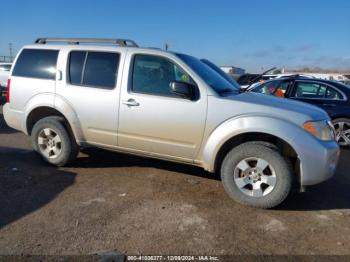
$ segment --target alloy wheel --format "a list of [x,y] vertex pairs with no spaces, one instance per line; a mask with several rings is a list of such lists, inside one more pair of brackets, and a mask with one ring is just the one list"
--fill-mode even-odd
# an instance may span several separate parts
[[339,145],[344,146],[350,146],[350,123],[348,122],[337,122],[333,124],[336,132],[336,139]]
[[242,160],[238,163],[234,170],[234,180],[236,184],[240,191],[249,196],[254,197],[262,197],[267,195],[272,192],[276,185],[276,180],[277,180],[275,171],[271,165],[265,160],[261,158],[256,158],[250,157]]
[[55,158],[61,153],[62,149],[62,142],[60,137],[59,136],[53,129],[49,128],[43,128],[45,129],[41,130],[38,136],[38,142],[39,148],[42,154],[47,158]]

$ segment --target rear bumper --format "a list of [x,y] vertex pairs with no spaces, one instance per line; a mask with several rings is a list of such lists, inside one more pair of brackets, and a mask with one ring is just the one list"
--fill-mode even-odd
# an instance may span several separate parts
[[3,113],[6,124],[10,127],[17,130],[24,132],[22,122],[23,124],[23,113],[11,109],[9,103],[6,103],[3,107]]
[[340,154],[340,149],[338,145],[335,141],[321,141],[317,139],[306,133],[298,136],[294,141],[294,147],[297,152],[300,162],[300,182],[302,186],[306,186],[313,185],[320,183],[328,179],[333,176],[336,170]]

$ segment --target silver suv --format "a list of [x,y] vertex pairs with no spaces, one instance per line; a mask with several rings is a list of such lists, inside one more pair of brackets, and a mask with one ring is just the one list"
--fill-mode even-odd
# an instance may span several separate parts
[[86,39],[40,38],[32,45],[25,46],[18,54],[12,67],[4,113],[5,119],[8,125],[31,136],[33,148],[45,160],[53,165],[64,166],[76,158],[80,147],[94,146],[131,154],[174,161],[199,166],[210,172],[220,172],[225,190],[234,199],[243,204],[263,208],[270,208],[279,204],[288,196],[294,180],[302,187],[319,183],[332,176],[337,166],[339,151],[328,115],[322,110],[307,104],[254,93],[239,93],[239,87],[227,81],[214,70],[196,58],[188,55],[149,48],[139,48],[134,41],[119,39]]

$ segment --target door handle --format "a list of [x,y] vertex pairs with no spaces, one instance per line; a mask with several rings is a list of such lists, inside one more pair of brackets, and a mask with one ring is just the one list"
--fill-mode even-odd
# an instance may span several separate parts
[[133,106],[137,106],[141,105],[135,100],[133,99],[129,99],[127,100],[122,102],[123,104],[128,106],[129,107]]
[[321,105],[323,105],[323,106],[336,107],[336,105],[334,104],[329,104],[325,103]]

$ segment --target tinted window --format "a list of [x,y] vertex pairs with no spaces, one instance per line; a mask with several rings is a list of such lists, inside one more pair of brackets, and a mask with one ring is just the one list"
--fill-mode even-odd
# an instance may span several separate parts
[[88,52],[83,79],[83,85],[95,87],[100,87],[108,89],[113,89],[115,85],[117,77],[117,71],[119,63],[119,54],[115,53],[97,52]]
[[221,68],[217,66],[213,63],[210,61],[206,59],[201,59],[201,61],[207,65],[215,71],[221,76],[231,83],[231,84],[235,86],[239,89],[240,87],[238,83],[228,74],[224,72]]
[[30,77],[33,78],[50,79],[54,80],[56,75],[56,65],[57,61],[58,51],[54,50],[29,49],[28,49],[24,49],[21,53],[15,65],[12,76]]
[[69,68],[69,75],[70,83],[75,84],[82,84],[82,73],[86,55],[87,52],[81,51],[74,51],[70,53]]
[[211,87],[217,92],[222,95],[224,94],[228,94],[237,93],[238,91],[238,87],[232,84],[211,68],[207,65],[202,62],[198,59],[194,57],[187,55],[181,54],[177,54],[177,56],[187,64],[193,70]]
[[321,84],[309,82],[296,82],[296,88],[295,97],[306,98],[324,98],[325,96],[326,91],[327,87]]
[[165,96],[178,97],[170,91],[170,83],[174,81],[183,82],[194,84],[193,80],[191,79],[189,75],[176,65],[167,59],[158,56],[146,55],[136,55],[134,59],[133,69],[132,84],[132,91],[142,93],[152,94]]
[[339,92],[334,89],[330,87],[328,87],[326,93],[326,97],[327,99],[331,99],[338,100],[343,99],[343,97]]
[[261,93],[269,95],[276,95],[277,91],[280,94],[284,94],[286,91],[289,84],[289,82],[288,81],[276,80],[270,80],[272,81],[268,81],[257,86],[250,91],[254,92]]

